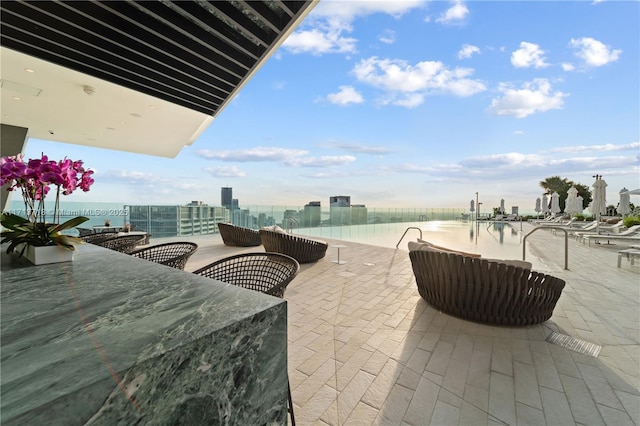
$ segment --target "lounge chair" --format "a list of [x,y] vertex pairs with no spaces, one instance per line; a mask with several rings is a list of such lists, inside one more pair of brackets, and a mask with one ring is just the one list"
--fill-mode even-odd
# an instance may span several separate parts
[[253,229],[238,226],[228,223],[218,223],[218,229],[225,245],[230,246],[248,247],[253,246],[258,246],[262,244],[258,231]]
[[465,253],[412,242],[409,246],[409,254],[419,294],[429,304],[447,314],[480,322],[507,325],[529,325],[544,322],[550,318],[565,285],[564,280],[531,270],[531,263],[522,261],[487,259]]
[[588,235],[584,236],[583,241],[587,241],[589,246],[592,240],[597,244],[602,240],[607,240],[607,242],[614,241],[624,243],[631,243],[631,244],[640,242],[640,232],[636,232],[632,234],[627,235],[613,234],[600,234]]
[[325,241],[312,240],[282,232],[271,231],[262,228],[259,233],[265,251],[270,252],[282,253],[292,257],[300,263],[308,263],[317,261],[325,256],[328,245]]
[[135,250],[129,254],[135,257],[143,259],[182,270],[183,271],[190,256],[194,254],[198,247],[197,244],[190,242],[175,242],[173,243],[166,243]]
[[[621,220],[619,223],[611,225],[606,225],[601,223],[599,228],[595,222],[593,226],[588,229],[580,230],[572,233],[578,241],[583,241],[584,237],[591,235],[627,235],[631,234],[628,232],[631,228],[634,231],[640,227],[632,227],[628,229],[623,229],[624,225]],[[599,231],[595,230],[599,229]]]

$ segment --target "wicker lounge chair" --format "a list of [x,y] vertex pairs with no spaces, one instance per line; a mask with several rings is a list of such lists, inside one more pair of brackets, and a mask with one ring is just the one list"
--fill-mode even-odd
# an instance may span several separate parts
[[228,223],[218,223],[218,229],[225,245],[232,246],[248,247],[253,246],[258,246],[262,244],[258,231],[253,229],[238,226]]
[[189,257],[194,254],[198,247],[197,244],[189,242],[177,242],[173,243],[166,243],[135,250],[130,253],[132,256],[150,261],[172,267],[177,269],[184,270]]
[[[300,267],[298,262],[289,256],[278,253],[270,253],[246,253],[221,259],[195,271],[193,273],[274,296],[283,298],[287,286],[296,276]],[[288,412],[291,418],[291,425],[295,426],[295,420],[290,385],[288,381]]]
[[450,315],[480,322],[504,325],[528,325],[540,323],[549,319],[565,285],[564,280],[537,272],[518,266],[519,261],[503,261],[479,258],[431,248],[413,250],[409,253],[416,282],[420,296],[432,306]]
[[322,241],[312,240],[301,237],[279,232],[271,231],[262,229],[258,231],[265,251],[270,252],[282,253],[292,257],[300,263],[308,263],[317,261],[325,256],[328,244]]
[[122,236],[118,236],[104,240],[93,242],[93,244],[113,250],[118,251],[124,253],[129,253],[135,250],[136,247],[144,242],[146,236],[142,235],[126,235]]

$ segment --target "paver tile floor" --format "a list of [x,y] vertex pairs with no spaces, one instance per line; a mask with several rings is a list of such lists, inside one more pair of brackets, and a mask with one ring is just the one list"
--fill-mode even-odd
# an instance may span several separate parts
[[[345,264],[334,263],[338,251],[329,248],[326,257],[315,263],[303,265],[298,275],[288,287],[285,295],[288,305],[289,375],[297,425],[572,425],[640,425],[640,265],[625,262],[617,269],[617,255],[620,245],[584,245],[569,238],[569,269],[564,271],[564,235],[541,230],[527,238],[528,260],[533,262],[535,270],[560,277],[567,283],[551,319],[540,325],[521,327],[494,326],[472,322],[441,313],[429,305],[418,295],[407,250],[328,240],[330,244],[345,244],[339,255]],[[263,251],[262,247],[241,248],[225,247],[218,236],[188,237],[202,247],[189,261],[186,270],[193,270],[217,259],[240,252]],[[552,331],[601,346],[598,358],[572,350],[545,340]],[[513,259],[521,259],[522,252],[513,254]]]

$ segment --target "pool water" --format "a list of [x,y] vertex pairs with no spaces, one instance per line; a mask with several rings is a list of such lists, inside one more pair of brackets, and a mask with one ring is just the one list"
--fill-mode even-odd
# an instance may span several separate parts
[[443,246],[462,251],[481,254],[485,257],[489,257],[509,259],[522,259],[522,239],[524,234],[521,230],[520,222],[459,221],[429,221],[427,222],[374,224],[297,229],[293,232],[315,238],[328,238],[392,248],[396,248],[396,244],[403,238],[397,248],[406,250],[409,241],[415,241],[419,238]]

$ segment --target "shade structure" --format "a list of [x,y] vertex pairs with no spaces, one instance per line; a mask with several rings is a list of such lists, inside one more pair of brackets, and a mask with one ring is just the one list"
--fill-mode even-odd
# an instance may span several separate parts
[[501,199],[500,204],[500,213],[504,214],[505,212],[505,200],[503,199]]
[[554,215],[555,215],[561,211],[559,203],[559,195],[557,192],[553,192],[551,196],[551,203],[550,212]]
[[549,205],[548,201],[547,194],[543,194],[541,204],[542,202],[542,210],[543,214],[545,214],[549,212]]
[[470,203],[470,212],[474,212],[475,210],[475,205],[474,200],[471,200]]
[[565,213],[570,214],[575,214],[580,212],[582,210],[578,207],[577,202],[578,191],[575,187],[571,187],[568,191],[568,195],[565,204]]
[[536,199],[535,210],[538,214],[539,213],[542,211],[541,206],[541,199],[539,197]]
[[619,203],[617,208],[616,211],[623,216],[629,214],[631,212],[630,205],[630,198],[629,191],[625,188],[624,188],[619,192],[620,198]]
[[578,210],[578,213],[582,213],[584,210],[584,200],[582,196],[578,195],[577,198],[576,202],[576,206]]

